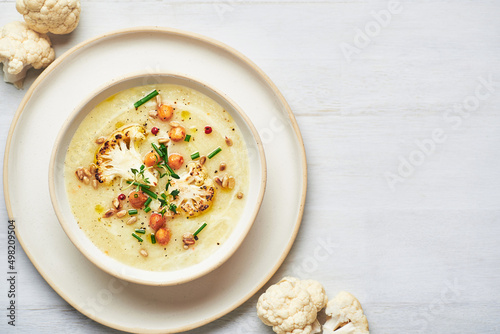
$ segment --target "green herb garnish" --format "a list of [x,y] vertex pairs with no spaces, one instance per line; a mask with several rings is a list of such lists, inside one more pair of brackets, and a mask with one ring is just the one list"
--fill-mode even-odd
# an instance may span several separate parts
[[147,213],[151,211],[151,208],[150,207],[146,207],[144,210],[145,213]]
[[191,137],[191,135],[187,134],[184,139],[185,142],[189,142]]
[[137,182],[133,181],[125,181],[129,184],[131,184],[144,189],[148,189],[151,187],[148,185]]
[[148,101],[154,97],[159,94],[157,90],[155,89],[150,93],[133,104],[136,109],[140,106]]
[[153,143],[151,143],[151,144],[154,149],[158,154],[159,156],[163,158],[164,154],[160,149],[161,148],[157,148],[159,147]]
[[167,168],[170,174],[170,177],[171,175],[174,179],[178,179],[180,178],[173,170],[168,164],[165,164],[165,165]]
[[203,223],[193,235],[194,236],[196,237],[207,225],[206,223]]
[[194,152],[196,153],[191,154],[191,159],[193,160],[199,158],[200,156],[199,152]]
[[151,238],[151,242],[152,244],[156,244],[156,239],[155,234],[152,233],[150,236]]
[[135,229],[136,234],[137,233],[144,234],[146,233],[144,229]]
[[169,210],[173,212],[175,213],[173,214],[177,214],[176,210],[177,208],[177,206],[175,204],[171,203],[169,206]]
[[132,236],[138,240],[139,242],[143,242],[143,239],[141,237],[134,233],[132,233]]
[[129,211],[128,209],[128,214],[130,215],[134,215],[138,213],[138,210],[136,209],[130,209]]
[[178,195],[179,195],[180,191],[181,190],[176,189],[174,190],[169,194],[172,195],[174,200],[175,200]]
[[219,153],[222,149],[219,147],[217,148],[207,156],[210,160],[212,158]]
[[157,194],[147,189],[143,188],[142,191],[151,197],[155,199],[159,198],[158,197]]

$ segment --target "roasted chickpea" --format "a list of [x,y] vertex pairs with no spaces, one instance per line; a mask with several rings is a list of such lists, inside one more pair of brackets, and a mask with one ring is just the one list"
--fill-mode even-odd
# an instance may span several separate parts
[[147,153],[144,159],[144,163],[147,167],[151,167],[157,165],[162,159],[156,151],[152,151],[152,152]]
[[177,126],[170,129],[168,133],[169,137],[174,141],[180,141],[184,140],[185,136],[186,136],[186,132],[185,128],[181,126]]
[[168,163],[171,168],[175,170],[181,168],[184,162],[183,156],[177,153],[173,153],[169,155],[168,159]]
[[173,115],[173,111],[174,113],[173,107],[168,105],[162,104],[161,104],[158,109],[158,117],[163,121],[168,121]]
[[141,191],[134,191],[129,194],[128,198],[131,205],[133,207],[137,209],[141,208],[144,204],[146,201],[148,197],[146,194]]
[[171,238],[171,233],[170,229],[166,228],[167,227],[163,227],[157,230],[155,234],[155,235],[157,242],[161,245],[167,245],[169,242]]
[[161,214],[157,213],[153,213],[150,217],[149,225],[154,231],[158,231],[161,227],[163,227],[166,221],[166,220]]

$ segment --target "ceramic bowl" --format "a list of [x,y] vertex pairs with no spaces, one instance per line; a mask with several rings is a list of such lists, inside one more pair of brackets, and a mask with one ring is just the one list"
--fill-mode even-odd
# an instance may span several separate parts
[[[66,121],[59,133],[54,145],[49,168],[49,187],[52,204],[60,224],[71,241],[85,257],[101,269],[118,278],[140,284],[159,286],[181,284],[202,276],[214,270],[227,260],[237,249],[243,241],[250,230],[260,208],[264,195],[266,183],[266,165],[263,146],[258,134],[250,120],[240,108],[226,96],[214,88],[195,79],[181,75],[169,73],[146,74],[142,73],[126,76],[104,85],[82,103]],[[232,117],[240,129],[248,150],[251,154],[249,170],[250,175],[248,192],[245,196],[246,201],[244,209],[229,238],[209,257],[197,264],[178,270],[156,272],[135,268],[111,258],[94,245],[79,226],[72,212],[66,191],[64,176],[64,162],[68,148],[74,134],[83,120],[95,106],[110,96],[123,90],[152,83],[182,85],[196,90],[211,98],[224,108]]]

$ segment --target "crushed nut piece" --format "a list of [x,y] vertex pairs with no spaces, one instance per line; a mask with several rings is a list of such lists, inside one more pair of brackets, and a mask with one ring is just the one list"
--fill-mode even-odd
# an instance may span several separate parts
[[170,138],[166,137],[161,137],[159,138],[158,139],[158,143],[163,144],[165,144],[169,142],[170,140]]
[[222,186],[222,182],[220,178],[219,177],[215,177],[214,180],[218,185]]
[[229,178],[227,174],[225,174],[222,180],[222,186],[223,188],[227,188],[229,184]]
[[84,175],[83,172],[83,168],[78,168],[75,172],[75,174],[80,181],[83,180]]
[[82,170],[83,170],[83,174],[89,178],[91,178],[92,174],[91,173],[88,169],[84,167]]
[[184,249],[187,249],[190,245],[194,245],[196,241],[194,236],[192,235],[194,234],[187,232],[189,233],[185,233],[183,236]]
[[112,216],[116,213],[117,210],[113,208],[105,212],[104,216],[102,217],[107,218],[108,218]]
[[102,137],[97,138],[95,141],[96,144],[102,144],[106,141],[106,137],[100,136]]
[[124,217],[127,213],[127,211],[125,210],[120,210],[122,211],[118,211],[116,214],[117,217],[120,218]]

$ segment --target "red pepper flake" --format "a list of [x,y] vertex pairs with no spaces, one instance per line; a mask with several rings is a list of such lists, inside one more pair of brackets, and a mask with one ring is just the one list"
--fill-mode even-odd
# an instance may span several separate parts
[[126,196],[126,195],[122,193],[122,195],[121,193],[118,197],[119,200],[125,200]]
[[210,126],[206,126],[205,129],[205,134],[210,134],[212,132],[212,128]]
[[158,127],[154,127],[151,129],[151,133],[154,135],[157,135],[159,131],[159,128]]

